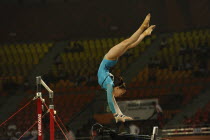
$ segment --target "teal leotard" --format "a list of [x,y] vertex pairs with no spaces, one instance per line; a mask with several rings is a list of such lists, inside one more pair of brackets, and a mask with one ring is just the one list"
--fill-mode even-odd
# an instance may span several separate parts
[[113,93],[112,95],[114,84],[113,79],[114,77],[110,75],[110,68],[114,66],[117,62],[117,60],[111,60],[103,59],[98,70],[98,75],[97,73],[98,78],[98,82],[101,87],[106,90],[107,94],[107,98],[108,104],[110,109],[113,114],[116,113],[115,106],[114,108]]

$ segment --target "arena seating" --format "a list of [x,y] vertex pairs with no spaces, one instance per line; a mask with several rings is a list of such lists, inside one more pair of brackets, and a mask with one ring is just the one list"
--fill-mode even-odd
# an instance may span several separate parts
[[210,123],[210,102],[203,108],[199,108],[195,114],[190,118],[185,117],[185,121],[184,119],[183,124],[187,125],[191,127],[196,127],[201,126],[205,127],[206,125]]
[[[165,39],[160,46],[160,50],[156,53],[158,54],[152,58],[150,64],[141,71],[139,73],[137,77],[134,77],[133,82],[138,81],[138,82],[147,81],[158,81],[156,82],[166,81],[166,83],[170,82],[178,82],[181,80],[185,79],[189,79],[197,76],[198,78],[198,72],[200,72],[206,75],[205,71],[210,70],[210,58],[209,54],[210,46],[210,41],[209,30],[194,30],[190,32],[188,32],[174,33],[172,36]],[[204,68],[204,72],[202,71]]]
[[15,87],[23,83],[25,78],[29,73],[34,66],[39,63],[39,62],[49,50],[52,46],[54,44],[50,42],[46,43],[40,43],[36,42],[38,43],[20,43],[6,44],[0,45],[0,61],[1,59],[0,66],[0,72],[1,70],[0,77],[0,90],[1,92],[4,87],[3,95],[7,95],[6,89],[8,89],[11,84],[13,88],[17,88]]

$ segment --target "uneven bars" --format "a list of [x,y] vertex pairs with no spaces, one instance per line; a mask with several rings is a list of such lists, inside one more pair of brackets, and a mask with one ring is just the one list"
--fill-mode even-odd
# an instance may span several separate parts
[[49,93],[49,98],[53,98],[53,92],[45,83],[41,78],[41,83]]

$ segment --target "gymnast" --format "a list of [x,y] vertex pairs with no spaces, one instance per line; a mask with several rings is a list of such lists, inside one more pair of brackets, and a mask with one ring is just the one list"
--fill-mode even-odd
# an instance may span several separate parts
[[118,58],[124,54],[127,50],[135,47],[147,36],[151,35],[151,33],[155,27],[155,25],[149,25],[151,15],[149,14],[148,14],[145,19],[141,26],[139,28],[130,38],[126,39],[113,47],[112,47],[104,57],[99,67],[97,75],[98,77],[98,82],[101,87],[105,90],[106,90],[107,96],[108,105],[116,121],[116,123],[119,121],[125,122],[125,120],[132,120],[132,118],[128,116],[123,115],[123,114],[118,106],[116,102],[115,97],[118,97],[122,95],[126,92],[126,86],[121,76],[113,76],[110,72],[110,68],[112,68],[117,62]]

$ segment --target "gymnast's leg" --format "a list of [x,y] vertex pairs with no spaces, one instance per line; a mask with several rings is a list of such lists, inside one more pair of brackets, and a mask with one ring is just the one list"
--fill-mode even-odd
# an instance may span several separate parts
[[149,27],[150,16],[151,18],[150,14],[148,14],[144,21],[138,30],[129,38],[125,40],[111,48],[107,54],[105,55],[105,59],[112,60],[117,60],[118,58],[119,57],[124,54],[127,50],[136,46],[148,35],[150,35],[153,30],[155,26],[156,25],[153,25]]

